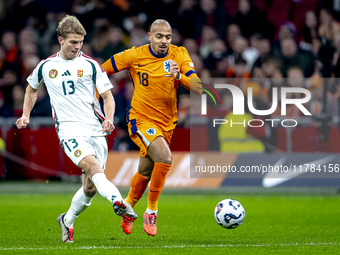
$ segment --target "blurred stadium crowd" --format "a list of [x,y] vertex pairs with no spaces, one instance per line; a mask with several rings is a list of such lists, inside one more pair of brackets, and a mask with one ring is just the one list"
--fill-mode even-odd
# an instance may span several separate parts
[[[157,18],[167,19],[173,27],[173,45],[186,46],[200,78],[226,78],[228,82],[243,88],[252,87],[257,108],[269,109],[271,101],[271,88],[285,86],[302,87],[310,89],[312,93],[312,99],[307,106],[314,116],[324,111],[331,116],[337,116],[340,109],[340,84],[335,77],[340,77],[340,0],[178,0],[142,0],[138,1],[120,0],[62,0],[54,1],[32,0],[0,0],[0,117],[21,117],[26,79],[38,63],[59,50],[56,32],[57,23],[66,13],[76,15],[87,31],[82,51],[102,63],[114,54],[134,46],[139,46],[148,43],[147,33],[150,25]],[[125,117],[133,91],[133,86],[126,71],[109,77],[114,87],[112,91],[116,101],[116,122],[118,127],[125,128]],[[31,116],[51,116],[51,110],[48,96],[45,88],[39,90],[37,103]],[[182,89],[179,98],[179,123],[183,123],[189,114],[190,99],[188,93]],[[286,115],[298,118],[302,112],[292,107]],[[228,108],[218,110],[225,115],[229,110],[230,104],[223,104]],[[324,94],[325,82],[323,78],[330,78]]]

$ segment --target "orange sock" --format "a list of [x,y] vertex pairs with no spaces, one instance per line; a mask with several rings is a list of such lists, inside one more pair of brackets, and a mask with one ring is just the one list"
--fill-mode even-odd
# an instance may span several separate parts
[[126,200],[133,208],[135,205],[140,199],[144,193],[147,187],[150,180],[142,175],[138,172],[137,172],[132,179],[131,183],[131,187],[127,198]]
[[152,210],[157,211],[157,206],[159,197],[163,188],[166,178],[166,176],[171,167],[172,166],[167,164],[161,163],[154,163],[154,168],[151,176],[151,180],[149,189],[148,202],[148,209]]

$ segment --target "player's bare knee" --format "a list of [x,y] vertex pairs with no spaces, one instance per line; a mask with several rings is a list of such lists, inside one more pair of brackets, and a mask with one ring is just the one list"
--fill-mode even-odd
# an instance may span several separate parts
[[172,154],[169,152],[165,153],[161,153],[163,154],[159,155],[159,158],[157,162],[170,165],[172,164]]

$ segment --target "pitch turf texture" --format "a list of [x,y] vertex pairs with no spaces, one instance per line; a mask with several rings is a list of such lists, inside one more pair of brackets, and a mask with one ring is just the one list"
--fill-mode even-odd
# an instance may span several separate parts
[[[75,244],[61,244],[61,231],[57,223],[57,216],[68,209],[73,195],[80,184],[48,184],[6,183],[0,182],[0,254],[149,254],[312,254],[340,254],[339,220],[340,210],[340,198],[335,189],[274,189],[269,192],[261,189],[226,189],[202,191],[196,190],[164,191],[159,203],[158,234],[154,237],[148,236],[143,230],[142,215],[146,206],[146,195],[135,208],[139,218],[135,221],[132,235],[125,235],[120,226],[121,218],[115,215],[109,202],[97,195],[88,209],[75,221]],[[246,217],[242,226],[233,230],[222,229],[215,221],[213,211],[217,203],[226,198],[232,198],[240,201],[246,210]],[[123,195],[128,194],[125,188]]]

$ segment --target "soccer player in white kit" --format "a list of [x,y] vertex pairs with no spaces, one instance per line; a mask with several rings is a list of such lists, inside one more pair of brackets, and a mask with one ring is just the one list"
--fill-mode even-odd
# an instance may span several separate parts
[[[73,225],[75,220],[90,204],[97,191],[113,204],[114,212],[118,215],[134,221],[137,217],[131,206],[125,202],[116,186],[107,179],[104,172],[108,151],[105,135],[109,134],[114,130],[113,119],[115,108],[115,103],[111,91],[112,86],[103,68],[94,60],[80,51],[86,31],[76,17],[67,15],[60,22],[57,29],[59,41],[61,48],[59,52],[42,61],[38,65],[27,79],[28,83],[24,99],[23,114],[16,122],[18,129],[24,128],[28,125],[31,111],[36,101],[39,88],[44,81],[51,100],[52,112],[57,134],[67,156],[83,170],[82,186],[75,194],[68,212],[60,215],[58,221],[62,231],[62,242],[73,243],[74,230]],[[106,118],[101,110],[99,103],[96,97],[96,88],[103,99]]]

